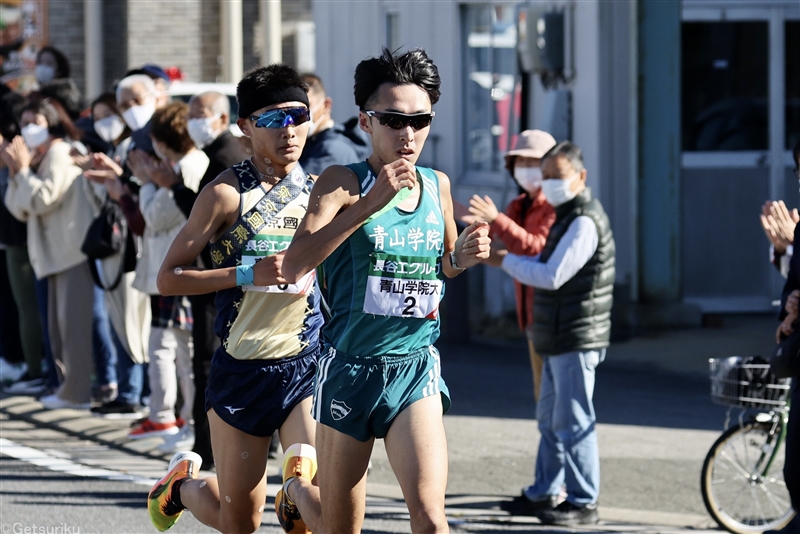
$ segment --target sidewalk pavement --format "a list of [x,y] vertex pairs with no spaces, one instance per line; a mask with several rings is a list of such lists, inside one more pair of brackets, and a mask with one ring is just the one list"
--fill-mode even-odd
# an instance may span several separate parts
[[[770,354],[777,322],[772,316],[725,316],[721,327],[661,331],[611,345],[603,366],[612,370],[607,374],[612,382],[617,375],[635,378],[623,387],[607,386],[597,403],[617,406],[616,389],[634,398],[639,390],[664,389],[664,395],[678,394],[681,384],[671,391],[668,384],[684,381],[693,384],[693,397],[678,402],[679,415],[654,405],[644,416],[617,410],[604,417],[598,408],[598,426],[604,483],[614,484],[617,500],[627,504],[606,506],[601,495],[601,525],[583,529],[545,528],[534,518],[510,517],[499,509],[499,502],[516,494],[532,473],[532,459],[523,467],[517,460],[527,461],[535,447],[537,437],[530,391],[530,374],[524,342],[474,342],[468,345],[442,345],[443,373],[454,395],[454,410],[445,417],[450,453],[450,481],[448,487],[447,509],[453,532],[501,531],[562,532],[717,532],[715,523],[703,512],[697,487],[682,505],[680,495],[665,495],[664,502],[676,500],[676,508],[691,512],[671,512],[641,504],[646,492],[661,491],[655,479],[650,487],[638,488],[628,480],[615,480],[615,473],[624,473],[626,469],[644,471],[659,465],[681,469],[677,459],[703,454],[722,431],[722,410],[711,406],[706,390],[708,358],[736,355]],[[45,410],[35,398],[0,396],[0,414],[10,419],[19,419],[142,457],[144,465],[153,465],[152,459],[166,462],[170,458],[155,449],[162,441],[158,437],[134,441],[126,438],[130,422],[99,419],[75,410]],[[406,513],[381,440],[376,443],[368,486],[369,512]],[[273,460],[268,467],[269,494],[273,496],[280,482],[279,462]],[[634,383],[640,377],[661,376],[671,377],[666,386]],[[510,389],[491,389],[506,379]],[[141,476],[161,477],[161,472],[136,473]],[[510,491],[509,480],[520,483]],[[686,415],[696,403],[697,413]],[[484,388],[481,380],[494,383]],[[605,380],[599,373],[598,386]]]

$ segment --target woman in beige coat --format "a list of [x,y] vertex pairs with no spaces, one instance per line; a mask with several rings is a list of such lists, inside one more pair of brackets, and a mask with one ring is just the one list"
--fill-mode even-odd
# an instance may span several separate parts
[[70,154],[71,146],[63,140],[76,132],[67,116],[47,100],[29,102],[23,109],[20,122],[22,135],[14,138],[0,155],[10,170],[11,178],[4,199],[9,212],[19,220],[27,222],[29,251],[32,267],[38,279],[48,279],[48,310],[50,342],[60,382],[57,392],[40,399],[46,408],[71,408],[88,409],[91,395],[92,357],[92,320],[93,284],[85,255],[79,250],[93,217],[93,210],[87,195],[87,184],[80,168],[75,165]]

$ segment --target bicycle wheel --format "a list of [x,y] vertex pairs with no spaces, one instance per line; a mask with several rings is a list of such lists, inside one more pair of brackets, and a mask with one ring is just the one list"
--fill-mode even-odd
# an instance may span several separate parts
[[[783,475],[784,457],[784,444],[772,455],[777,436],[770,437],[771,424],[752,421],[743,426],[730,428],[712,446],[704,462],[701,479],[701,487],[705,505],[710,514],[722,528],[737,534],[760,533],[766,530],[783,528],[794,516]],[[767,473],[763,473],[771,458],[772,462]]]

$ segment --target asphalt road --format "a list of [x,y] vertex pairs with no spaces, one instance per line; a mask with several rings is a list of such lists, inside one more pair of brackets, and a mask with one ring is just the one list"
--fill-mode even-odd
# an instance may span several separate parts
[[[710,404],[707,377],[702,373],[677,373],[657,366],[615,362],[612,351],[598,370],[595,396],[600,444],[602,483],[599,509],[602,522],[598,527],[579,529],[547,529],[532,518],[511,518],[497,507],[500,501],[516,495],[531,479],[538,440],[527,355],[522,344],[489,345],[442,345],[443,374],[452,393],[453,407],[445,418],[450,456],[447,510],[453,532],[659,532],[701,531],[716,528],[704,509],[699,488],[700,469],[706,452],[724,428],[725,408]],[[90,426],[98,421],[76,411],[42,412],[32,400],[0,399],[0,534],[21,532],[85,533],[155,533],[147,517],[145,499],[150,484],[164,472],[168,458],[156,456],[140,442],[136,451],[122,445],[105,445],[92,436],[125,434],[121,427],[116,434]],[[409,532],[407,512],[381,443],[377,442],[368,487],[369,497],[364,532]],[[280,532],[270,506],[278,484],[278,461],[268,467],[270,497],[260,532]],[[187,513],[170,532],[212,532]]]

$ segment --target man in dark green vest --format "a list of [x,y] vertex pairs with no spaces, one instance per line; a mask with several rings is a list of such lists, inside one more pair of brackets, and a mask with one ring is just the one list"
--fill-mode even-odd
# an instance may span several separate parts
[[[596,366],[603,361],[610,338],[613,284],[615,275],[615,245],[608,218],[600,203],[586,186],[586,172],[580,148],[565,140],[551,149],[542,158],[542,190],[548,202],[555,208],[556,218],[542,253],[533,257],[519,256],[503,252],[502,268],[519,282],[536,288],[534,307],[534,345],[545,361],[540,396],[537,405],[537,418],[541,437],[535,469],[535,482],[512,501],[504,503],[503,508],[514,514],[537,515],[543,523],[563,525],[592,524],[598,522],[597,501],[600,485],[599,456],[592,400]],[[562,486],[566,487],[567,498],[559,503]]]

